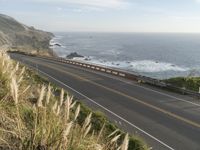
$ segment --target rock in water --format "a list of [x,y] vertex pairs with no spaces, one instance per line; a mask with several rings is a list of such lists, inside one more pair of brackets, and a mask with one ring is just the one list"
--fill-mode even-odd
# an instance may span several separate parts
[[80,57],[80,58],[85,56],[80,55],[76,52],[72,52],[74,53],[71,53],[65,57],[68,59],[72,59],[76,57]]
[[54,45],[59,47],[63,46],[61,44],[57,43],[56,43]]
[[58,43],[52,43],[54,44],[50,44],[50,46],[54,46],[61,47],[62,45]]

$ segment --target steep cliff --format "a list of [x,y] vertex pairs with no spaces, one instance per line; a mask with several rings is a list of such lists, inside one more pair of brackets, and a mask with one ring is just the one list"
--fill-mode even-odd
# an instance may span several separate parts
[[38,30],[33,27],[29,27],[21,23],[20,23],[13,18],[6,15],[0,14],[0,48],[6,47],[8,49],[15,49],[25,51],[32,51],[45,50],[49,51],[49,42],[53,36],[53,34],[48,32],[43,32],[45,31]]

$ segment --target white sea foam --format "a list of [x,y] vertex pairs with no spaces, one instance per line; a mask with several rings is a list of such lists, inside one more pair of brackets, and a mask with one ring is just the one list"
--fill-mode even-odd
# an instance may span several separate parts
[[53,37],[50,41],[50,43],[51,45],[58,44],[63,45],[59,43],[61,42],[58,42],[64,37],[62,36],[57,36]]
[[189,68],[183,67],[178,66],[174,64],[163,62],[158,62],[150,60],[143,60],[139,61],[134,61],[129,64],[131,64],[131,68],[132,68],[137,71],[144,72],[157,72],[172,71],[180,71],[178,72],[188,71]]
[[151,60],[147,60],[129,61],[108,61],[100,59],[96,59],[93,57],[86,57],[82,58],[73,58],[77,60],[82,60],[82,61],[86,60],[96,64],[103,65],[111,67],[121,68],[122,69],[126,69],[139,72],[155,73],[158,72],[173,71],[180,72],[189,71],[189,68],[185,67],[183,67],[170,63],[162,62],[158,62]]
[[122,52],[116,49],[108,49],[110,50],[102,51],[98,54],[103,55],[120,55],[121,53]]
[[192,36],[175,34],[169,35],[171,34],[150,34],[112,34],[74,33],[69,33],[63,34],[57,33],[55,38],[53,38],[52,43],[60,43],[64,46],[51,46],[59,56],[65,57],[72,52],[77,52],[83,55],[93,55],[94,58],[87,57],[83,58],[74,58],[88,62],[99,64],[107,66],[119,68],[137,72],[142,75],[158,78],[168,78],[176,76],[186,76],[192,72],[193,74],[193,69],[200,71],[200,60],[199,62],[200,54],[198,51],[200,46],[199,40],[200,36]]
[[94,57],[90,56],[85,56],[83,57],[74,57],[73,60],[83,61],[88,62],[86,61],[94,63],[93,59],[94,60],[95,60]]
[[55,40],[56,39],[51,39],[49,43],[51,48],[53,48],[57,47],[57,44],[61,45],[58,47],[65,48],[67,47],[65,46],[64,46],[60,43]]
[[54,38],[50,40],[49,44],[52,45],[56,44],[56,41],[54,39]]

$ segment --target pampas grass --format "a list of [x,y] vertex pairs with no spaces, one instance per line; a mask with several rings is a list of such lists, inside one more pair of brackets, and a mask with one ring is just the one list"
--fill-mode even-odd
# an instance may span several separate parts
[[74,119],[74,121],[76,121],[78,116],[80,112],[80,104],[79,104],[76,109]]
[[64,91],[65,90],[61,89],[60,98],[60,106],[64,105],[63,104],[64,98]]
[[[84,119],[81,112],[83,107],[80,104],[73,100],[73,96],[71,96],[61,89],[59,98],[54,95],[55,88],[51,87],[51,85],[45,85],[43,82],[41,87],[37,83],[31,84],[27,78],[27,72],[25,67],[21,67],[21,65],[12,61],[5,53],[0,52],[0,97],[1,99],[1,90],[5,91],[3,97],[0,101],[0,149],[20,149],[37,150],[41,149],[48,150],[48,149],[55,150],[73,150],[77,149],[84,150],[114,150],[119,149],[124,150],[128,150],[129,137],[127,133],[123,140],[119,140],[122,136],[118,129],[111,133],[106,137],[104,133],[104,129],[106,132],[106,123],[102,124],[100,131],[95,129],[94,123],[92,122],[93,114],[90,111]],[[84,121],[80,122],[81,118]]]
[[46,104],[48,105],[50,101],[50,98],[52,93],[51,92],[51,87],[49,83],[48,88],[46,98]]
[[16,80],[16,78],[14,77],[11,78],[10,88],[10,92],[16,106],[18,103],[18,86]]
[[123,142],[121,146],[121,150],[128,150],[129,139],[129,135],[127,134],[126,134]]
[[53,106],[52,109],[53,113],[56,114],[58,105],[58,102],[56,101]]
[[45,93],[45,86],[43,84],[41,90],[39,97],[39,98],[37,102],[37,106],[39,107],[43,107],[43,101]]

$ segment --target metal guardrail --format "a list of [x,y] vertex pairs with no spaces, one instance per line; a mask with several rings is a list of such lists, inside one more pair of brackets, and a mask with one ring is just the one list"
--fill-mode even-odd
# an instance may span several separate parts
[[59,58],[55,58],[40,56],[36,56],[38,57],[47,59],[52,60],[53,60],[69,64],[77,66],[84,68],[85,68],[101,72],[105,73],[110,74],[124,78],[133,80],[137,80],[138,75],[132,74],[134,73],[127,72],[122,70],[109,67],[99,65],[90,63],[88,63],[80,61],[67,59],[61,58],[57,57]]
[[[120,77],[136,81],[140,83],[144,83],[152,85],[157,87],[166,89],[181,93],[182,94],[184,94],[200,98],[200,93],[193,91],[189,90],[174,86],[174,85],[166,83],[165,82],[161,80],[155,79],[137,74],[135,74],[132,72],[127,71],[115,68],[108,67],[99,65],[76,60],[66,59],[58,57],[57,57],[37,56],[23,53],[20,53],[21,54],[31,56],[53,60],[60,62],[66,63],[72,65],[78,66],[80,67],[89,69],[109,74]],[[10,52],[12,53],[16,53],[16,52]],[[18,53],[20,52],[17,52]]]

